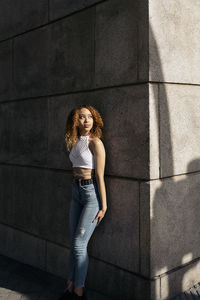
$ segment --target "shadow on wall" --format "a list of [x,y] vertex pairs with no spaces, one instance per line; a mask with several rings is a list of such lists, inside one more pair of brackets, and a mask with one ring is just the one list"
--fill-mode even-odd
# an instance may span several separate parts
[[[200,188],[198,180],[199,178],[199,173],[196,173],[171,177],[152,182],[154,186],[153,206],[151,224],[151,277],[166,274],[161,279],[161,292],[160,299],[171,299],[182,291],[189,288],[196,283],[193,278],[199,266],[188,263],[199,257],[198,245],[200,233],[198,223],[198,213],[200,210]],[[163,84],[162,93],[162,109],[165,113],[165,117],[166,121],[165,125],[167,129],[165,132],[166,142],[166,146],[164,151],[168,151],[170,160],[165,162],[160,160],[160,177],[162,177],[163,166],[168,168],[170,176],[174,174],[174,168],[171,130],[170,121],[170,116],[166,90]],[[156,74],[161,82],[165,82],[162,70],[162,65],[157,44],[150,24],[149,37],[154,57],[154,63],[156,63],[159,69],[159,74]],[[194,166],[199,165],[200,160],[196,159],[189,163],[187,169],[187,174],[195,170]],[[157,86],[153,84],[153,89],[154,97],[157,98]],[[160,129],[160,118],[157,119],[158,133]],[[184,265],[186,268],[179,268]]]

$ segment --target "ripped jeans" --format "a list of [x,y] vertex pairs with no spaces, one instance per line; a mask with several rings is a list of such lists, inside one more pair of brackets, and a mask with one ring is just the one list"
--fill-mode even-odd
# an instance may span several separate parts
[[93,233],[97,223],[97,220],[92,222],[101,208],[101,203],[97,183],[95,182],[87,185],[83,185],[72,182],[72,197],[70,205],[69,221],[70,233],[70,251],[68,267],[68,280],[73,281],[75,286],[78,287],[85,286],[85,281],[87,273],[89,261],[87,250],[87,247],[89,240]]

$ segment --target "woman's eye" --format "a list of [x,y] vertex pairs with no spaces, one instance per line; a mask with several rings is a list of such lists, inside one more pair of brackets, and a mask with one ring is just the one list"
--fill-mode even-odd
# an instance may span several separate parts
[[[81,119],[82,119],[85,117],[83,116],[78,117]],[[89,118],[93,118],[93,116],[88,116]]]

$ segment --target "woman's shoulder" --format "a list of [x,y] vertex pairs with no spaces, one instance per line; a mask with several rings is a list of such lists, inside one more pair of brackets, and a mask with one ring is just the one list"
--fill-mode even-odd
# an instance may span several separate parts
[[91,145],[96,145],[101,144],[102,146],[103,143],[101,139],[97,137],[90,137],[89,140]]
[[89,143],[89,147],[93,155],[94,155],[95,150],[96,151],[100,152],[104,151],[105,153],[105,148],[103,143],[101,139],[97,137],[91,137],[91,141]]

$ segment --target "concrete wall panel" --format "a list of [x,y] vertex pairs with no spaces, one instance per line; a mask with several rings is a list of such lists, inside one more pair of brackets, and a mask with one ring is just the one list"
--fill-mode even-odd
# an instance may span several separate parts
[[155,179],[159,178],[160,174],[160,153],[159,144],[160,140],[159,136],[160,132],[159,123],[159,109],[158,90],[158,86],[155,84],[150,84],[149,87],[149,142],[149,168],[150,173],[149,178],[151,179]]
[[12,179],[13,168],[12,166],[8,167],[4,166],[0,166],[0,178],[1,186],[2,186],[0,190],[0,218],[2,223],[13,225],[14,213],[14,205],[15,207],[14,199],[14,195],[15,191],[14,187],[14,183]]
[[195,174],[176,176],[177,177],[160,180],[156,180],[151,182],[151,241],[150,247],[151,251],[151,276],[160,275],[175,268],[183,265],[192,261],[200,256],[199,244],[200,230],[200,224],[198,214],[200,207],[199,197],[200,191],[199,181],[200,177],[199,173],[193,173]]
[[[106,178],[107,196],[108,208],[102,226],[97,227],[96,234],[91,237],[92,241],[89,249],[89,253],[101,260],[106,261],[114,265],[133,272],[139,272],[139,199],[139,187],[137,182],[136,182],[114,178]],[[107,245],[106,250],[105,247],[103,245]]]
[[48,0],[42,0],[38,1],[30,0],[29,1],[25,0],[19,0],[15,1],[11,0],[1,0],[0,5],[0,40],[2,40],[24,32],[38,26],[42,25],[48,21]]
[[136,2],[129,0],[125,2],[119,0],[115,1],[107,1],[96,7],[96,40],[95,67],[96,87],[102,86],[115,85],[136,82],[137,80],[138,64],[137,60],[138,58],[137,49],[138,45],[137,36],[137,14],[138,12]]
[[33,97],[46,95],[49,93],[60,93],[85,89],[92,87],[94,78],[94,18],[95,8],[90,9],[79,13],[59,21],[25,34],[14,39],[14,61],[13,65],[14,71],[14,89],[12,98]]
[[[44,239],[47,239],[56,243],[68,244],[69,237],[68,234],[68,227],[69,229],[68,218],[69,207],[71,196],[71,175],[60,173],[56,173],[44,169],[32,168],[31,169],[26,167],[23,168],[11,166],[9,167],[5,166],[2,175],[7,173],[9,168],[12,168],[12,175],[10,171],[10,177],[9,182],[5,182],[4,188],[2,188],[4,194],[8,193],[7,190],[11,188],[13,189],[12,195],[12,199],[9,200],[7,205],[12,209],[10,216],[4,217],[4,212],[1,212],[1,221],[5,222],[10,225]],[[8,209],[4,201],[4,211]]]
[[1,145],[0,152],[0,161],[2,162],[15,163],[25,165],[45,165],[46,163],[48,144],[48,104],[46,98],[33,100],[8,103],[5,103],[0,106],[0,141]]
[[187,0],[168,1],[150,0],[149,3],[150,38],[149,50],[150,60],[150,80],[154,81],[182,83],[200,83],[199,71],[200,59],[200,29],[199,31],[200,21],[199,14],[200,8],[200,4],[198,0],[192,0],[188,2]]
[[49,46],[49,31],[47,27],[42,27],[42,28],[32,31],[15,38],[14,40],[13,55],[13,83],[14,87],[12,98],[14,99],[19,98],[23,98],[37,96],[42,96],[48,94],[48,80],[49,74],[48,69]]
[[148,1],[146,0],[137,0],[137,15],[136,13],[137,19],[137,24],[138,22],[137,29],[137,53],[138,73],[137,78],[138,82],[148,82],[149,80],[149,10]]
[[0,223],[0,241],[1,239],[0,248],[0,253],[7,256],[17,260],[23,263],[32,265],[33,266],[45,270],[45,241],[34,236],[19,230],[10,227]]
[[[199,220],[198,216],[199,206],[199,173],[179,176],[162,180],[157,180],[141,183],[140,190],[140,236],[141,274],[155,280],[155,284],[152,288],[151,293],[151,300],[168,300],[191,287],[199,281],[199,241],[200,231],[198,230],[199,226]],[[156,283],[160,277],[161,283]],[[152,202],[148,202],[150,196]]]
[[0,81],[0,102],[8,99],[11,97],[12,69],[12,43],[11,41],[7,41],[0,44],[0,76],[1,80]]
[[50,94],[67,92],[82,89],[87,89],[93,87],[94,73],[94,35],[95,13],[95,8],[93,7],[52,24],[49,26],[50,34],[50,42],[48,51],[49,57],[49,92]]
[[[150,300],[150,296],[151,284],[149,281],[142,277],[140,277],[135,274],[130,272],[126,272],[126,270],[117,268],[113,265],[104,263],[104,261],[95,259],[91,257],[89,266],[88,273],[87,283],[90,288],[109,296],[113,299],[120,299],[129,300],[133,299],[138,300]],[[155,284],[152,282],[152,286]]]
[[43,226],[41,234],[47,239],[52,242],[64,245],[69,246],[69,213],[72,190],[71,181],[72,183],[72,175],[68,173],[58,172],[48,172],[46,175],[45,189],[48,190],[47,196],[44,200],[41,206],[40,203],[40,208],[42,213],[39,215],[43,216]]
[[86,8],[91,5],[99,3],[105,1],[103,0],[75,0],[77,1],[69,0],[49,0],[49,6],[50,16],[50,20],[53,20],[62,17],[67,16],[67,15],[72,13],[77,12],[82,9]]
[[151,274],[150,267],[151,269],[150,260],[150,254],[151,256],[150,247],[150,243],[151,237],[150,226],[151,222],[150,217],[150,201],[149,201],[151,190],[151,186],[150,182],[142,182],[139,187],[139,202],[140,200],[139,208],[140,206],[139,215],[139,220],[140,224],[139,228],[140,232],[140,274],[147,277],[148,278],[150,278]]
[[199,152],[200,146],[200,87],[188,85],[170,85],[167,84],[159,86],[160,119],[160,146],[161,168],[161,176],[163,177],[192,172],[200,170],[200,156]]
[[60,277],[67,278],[68,267],[69,255],[70,251],[69,248],[64,247],[60,245],[47,241],[46,244],[46,271],[50,273],[54,274]]

